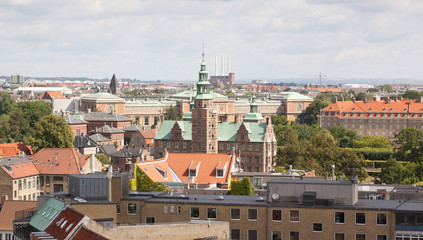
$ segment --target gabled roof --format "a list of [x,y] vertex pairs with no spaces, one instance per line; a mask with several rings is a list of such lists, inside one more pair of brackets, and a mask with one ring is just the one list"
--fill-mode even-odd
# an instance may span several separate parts
[[[264,142],[264,139],[266,131],[266,123],[248,122],[223,122],[218,124],[218,141],[236,141],[237,132],[242,123],[245,125],[249,133],[249,138],[250,142]],[[182,134],[183,140],[192,140],[192,123],[188,121],[182,121],[166,120],[168,121],[163,121],[160,125],[155,138],[157,140],[166,140],[170,139],[171,134],[171,130],[176,122],[182,130]]]
[[126,131],[124,132],[131,131],[138,131],[144,129],[144,127],[140,125],[133,124],[122,128],[121,130]]
[[95,134],[88,137],[90,138],[94,141],[98,143],[98,142],[102,142],[111,141],[111,139],[107,138],[101,134],[100,133],[96,133],[98,134]]
[[96,147],[97,145],[97,143],[88,136],[86,135],[76,135],[73,144],[75,148],[90,147]]
[[44,231],[58,239],[65,239],[73,230],[78,228],[85,217],[86,216],[72,209],[72,208],[68,206],[63,210],[59,213],[59,214],[49,225]]
[[57,99],[68,99],[60,92],[51,92],[47,91],[43,93],[40,97],[40,99],[52,99],[50,100]]
[[50,198],[36,213],[31,219],[29,223],[29,224],[35,228],[39,231],[44,231],[63,209],[65,205],[64,204],[64,203],[54,198]]
[[109,133],[107,134],[116,133],[124,133],[124,131],[113,127],[111,127],[107,125],[102,127],[101,127],[91,132],[104,133]]
[[195,183],[203,184],[222,183],[227,183],[231,169],[228,167],[224,173],[224,177],[220,178],[216,176],[216,167],[219,165],[223,165],[232,166],[232,164],[235,159],[235,157],[229,154],[191,153],[168,153],[167,157],[167,161],[170,167],[178,176],[183,182],[188,182],[189,173],[188,169],[189,169],[191,165],[198,169],[196,178]]
[[83,119],[75,117],[71,115],[65,115],[64,117],[67,123],[70,124],[85,124],[89,122],[83,120]]
[[30,156],[13,156],[15,157],[0,158],[0,166],[7,165],[12,165],[20,163],[29,162],[31,162]]
[[38,207],[37,206],[37,202],[35,201],[30,201],[6,200],[0,212],[0,231],[13,231],[13,221],[15,218],[15,213],[18,211],[29,209]]
[[105,154],[109,156],[114,153],[117,152],[117,151],[116,147],[112,144],[107,144],[105,145],[100,145],[99,147],[101,151]]
[[124,148],[111,154],[111,156],[116,157],[127,157],[125,158],[139,157],[141,154],[143,149],[139,148]]
[[22,151],[25,155],[31,155],[32,153],[31,146],[23,144],[23,142],[20,142],[16,143],[10,143],[0,144],[0,157],[4,157],[19,156]]
[[147,139],[154,139],[156,135],[157,131],[157,129],[148,129],[146,130],[139,130],[139,131],[144,138]]
[[88,160],[89,156],[85,156],[76,150],[72,148],[44,148],[32,156],[31,158],[34,162],[35,166],[41,174],[81,174],[81,170],[84,165]]
[[132,122],[132,119],[120,114],[115,113],[99,112],[93,112],[89,113],[84,113],[84,120],[89,122],[92,121],[114,121],[112,122],[121,121],[128,121]]
[[7,173],[11,178],[15,179],[32,176],[40,174],[39,173],[39,172],[32,162],[23,162],[25,163],[21,163],[10,165],[5,165],[0,167],[3,171]]

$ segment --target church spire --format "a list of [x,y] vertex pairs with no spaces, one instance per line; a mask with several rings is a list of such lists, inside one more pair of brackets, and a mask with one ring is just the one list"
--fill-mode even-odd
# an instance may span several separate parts
[[202,51],[202,58],[201,67],[199,73],[199,80],[197,83],[197,94],[196,99],[197,97],[204,98],[209,98],[210,92],[210,83],[208,80],[208,73],[206,69],[206,66],[204,58],[205,54],[204,52],[205,48],[203,44]]

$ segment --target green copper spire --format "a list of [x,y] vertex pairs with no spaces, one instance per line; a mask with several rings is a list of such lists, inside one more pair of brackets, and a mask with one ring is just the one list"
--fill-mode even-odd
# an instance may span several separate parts
[[246,114],[243,118],[243,121],[248,122],[260,122],[264,120],[263,116],[258,111],[258,106],[256,102],[256,98],[255,94],[253,94],[252,99],[250,106],[250,112]]
[[250,105],[250,113],[257,113],[258,106],[256,102],[256,97],[255,92],[252,97],[252,101]]
[[208,99],[213,97],[210,94],[210,83],[208,80],[208,73],[206,69],[206,65],[204,59],[204,46],[203,44],[202,59],[201,66],[199,74],[199,80],[197,83],[197,94],[196,98],[199,98]]

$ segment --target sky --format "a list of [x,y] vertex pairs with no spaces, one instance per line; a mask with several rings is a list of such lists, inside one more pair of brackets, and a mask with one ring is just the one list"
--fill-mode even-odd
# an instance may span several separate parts
[[231,71],[235,73],[236,79],[259,79],[316,78],[320,72],[333,80],[339,79],[404,78],[423,79],[423,1],[419,0],[226,0],[78,0],[0,0],[0,75],[21,74],[34,77],[74,77],[111,78],[114,72],[117,77],[144,80],[170,80],[193,81],[197,80],[201,61],[202,44],[205,46],[205,59],[209,75],[215,75],[215,56],[219,59],[219,74],[221,73],[220,58],[225,57],[225,75],[228,70],[227,62],[230,55]]

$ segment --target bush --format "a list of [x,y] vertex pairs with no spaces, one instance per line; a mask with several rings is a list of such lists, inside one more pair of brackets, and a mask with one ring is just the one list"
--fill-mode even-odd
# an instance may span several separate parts
[[391,157],[393,152],[392,149],[371,148],[352,148],[354,149],[350,149],[356,153],[356,154],[361,155],[367,160],[387,160]]
[[103,165],[106,164],[110,164],[111,162],[109,158],[109,157],[102,153],[97,153],[99,154],[95,154],[95,156]]
[[250,196],[254,195],[254,187],[252,186],[250,178],[246,177],[244,177],[243,180],[239,181],[232,181],[231,184],[231,195],[250,195]]

